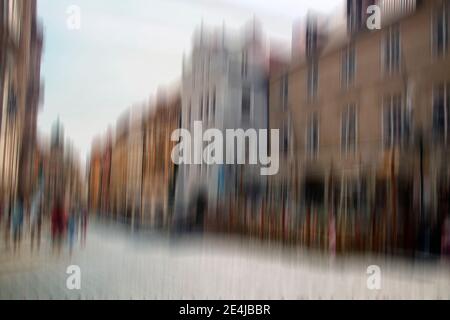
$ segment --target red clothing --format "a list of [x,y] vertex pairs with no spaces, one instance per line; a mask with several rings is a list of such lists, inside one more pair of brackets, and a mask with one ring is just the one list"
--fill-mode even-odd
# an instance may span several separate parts
[[66,224],[66,214],[63,207],[61,206],[55,206],[52,213],[52,234],[55,235],[61,235],[64,233]]

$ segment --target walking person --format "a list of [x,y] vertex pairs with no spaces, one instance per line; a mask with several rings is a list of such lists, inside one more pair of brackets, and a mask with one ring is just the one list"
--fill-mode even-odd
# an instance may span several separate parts
[[24,206],[23,199],[21,195],[19,195],[14,206],[12,220],[13,242],[14,253],[15,252],[16,252],[20,245],[21,239],[22,228],[24,219]]
[[88,211],[83,205],[81,208],[81,243],[82,247],[85,247],[86,243],[86,238],[88,219]]
[[74,242],[75,242],[76,233],[77,215],[75,210],[72,210],[69,214],[67,230],[68,230],[68,238],[70,255],[72,255]]
[[33,251],[34,247],[34,243],[35,237],[36,235],[37,246],[38,250],[40,249],[41,231],[42,220],[41,199],[41,191],[39,190],[36,194],[32,200],[30,210],[30,214],[31,236],[31,251]]
[[65,222],[65,211],[63,202],[59,196],[56,201],[52,212],[51,221],[52,239],[53,249],[57,249],[59,255],[60,251],[62,242],[64,236],[66,223]]

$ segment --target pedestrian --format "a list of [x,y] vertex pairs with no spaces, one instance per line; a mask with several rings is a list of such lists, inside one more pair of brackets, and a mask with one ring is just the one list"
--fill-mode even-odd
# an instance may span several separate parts
[[57,248],[59,254],[60,250],[62,241],[65,231],[65,212],[63,202],[61,198],[57,198],[52,213],[51,223],[53,248]]
[[86,238],[88,219],[88,213],[87,209],[83,206],[82,205],[81,212],[81,230],[82,234],[81,235],[81,243],[83,247],[86,245]]
[[21,195],[19,195],[16,201],[14,206],[12,220],[13,242],[14,252],[17,250],[20,245],[22,228],[23,224],[24,216],[23,199]]
[[68,232],[68,236],[69,248],[70,253],[72,256],[73,246],[74,242],[76,233],[76,216],[75,211],[73,211],[69,213],[68,224],[67,228]]
[[31,237],[31,249],[33,252],[35,236],[36,234],[38,251],[40,247],[41,231],[42,220],[41,203],[41,192],[39,189],[36,194],[32,200],[30,210]]
[[10,197],[4,205],[5,217],[6,220],[5,229],[4,235],[5,247],[8,251],[9,248],[10,238],[10,236],[12,225],[12,211],[13,209],[11,205],[12,199],[11,201]]

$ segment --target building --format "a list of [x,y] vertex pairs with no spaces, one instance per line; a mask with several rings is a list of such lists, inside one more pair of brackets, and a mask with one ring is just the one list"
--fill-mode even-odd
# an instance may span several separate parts
[[73,210],[78,210],[77,206],[84,205],[84,195],[83,193],[84,181],[80,165],[80,161],[70,141],[64,136],[64,128],[58,119],[53,125],[51,134],[50,145],[42,145],[39,147],[41,155],[44,179],[43,190],[44,197],[43,204],[43,210],[44,214],[50,214],[54,207],[57,201],[63,202],[70,213]]
[[37,139],[37,119],[39,110],[43,100],[43,85],[41,81],[41,63],[43,43],[43,30],[42,26],[37,20],[36,5],[33,5],[32,24],[30,40],[29,65],[26,101],[26,108],[24,118],[24,127],[21,148],[21,152],[19,165],[20,179],[19,191],[27,201],[31,201],[33,195],[38,187],[38,182],[41,169],[39,165],[39,153]]
[[[42,45],[42,30],[36,19],[36,1],[2,0],[0,4],[0,48],[0,178],[0,201],[6,209],[10,208],[12,203],[16,198],[18,194],[27,197],[31,194],[36,182],[37,172],[34,160],[36,153],[35,145],[36,141],[36,119],[40,94],[40,64]],[[24,183],[20,183],[22,169],[29,173]]]
[[144,152],[142,172],[142,192],[143,224],[160,227],[168,227],[172,217],[176,178],[177,167],[172,160],[171,155],[176,142],[171,140],[171,136],[174,131],[180,127],[181,101],[179,94],[172,95],[162,92],[157,96],[156,106],[150,111],[148,120],[145,124],[144,147]]
[[126,195],[126,191],[128,159],[127,153],[129,129],[129,114],[127,111],[117,122],[111,156],[110,198],[111,210],[111,214],[117,218],[127,216],[127,207],[125,195]]
[[279,45],[276,52],[272,50],[270,61],[270,77],[268,97],[269,105],[269,127],[271,130],[276,129],[280,131],[279,152],[279,173],[269,177],[264,211],[262,215],[259,228],[263,237],[289,238],[292,231],[299,227],[295,213],[298,200],[297,194],[298,190],[297,170],[296,163],[294,127],[293,115],[289,103],[289,77],[290,57],[281,50]]
[[[294,121],[295,151],[298,171],[300,208],[295,214],[301,219],[300,241],[326,249],[335,240],[339,250],[368,248],[378,251],[393,249],[409,251],[417,245],[416,240],[428,228],[434,234],[439,233],[439,226],[448,211],[448,116],[450,72],[449,45],[449,1],[350,1],[332,26],[324,26],[323,42],[314,41],[318,36],[305,37],[305,47],[311,48],[310,54],[294,55],[289,72],[288,105]],[[374,3],[382,8],[382,30],[367,30],[365,23],[367,6]],[[316,33],[318,29],[307,24],[307,34]],[[331,229],[337,232],[336,239],[330,239]],[[273,80],[274,87],[280,85]]]
[[102,163],[103,157],[101,146],[99,139],[95,139],[92,144],[89,162],[89,168],[88,181],[89,185],[88,202],[88,207],[91,212],[101,213],[102,209],[101,203],[102,185],[102,171],[103,167]]
[[[267,100],[268,78],[268,50],[258,23],[254,21],[246,26],[242,33],[228,32],[224,27],[208,32],[203,26],[195,33],[192,54],[183,63],[182,87],[181,92],[182,116],[181,127],[193,133],[195,124],[201,121],[203,132],[211,128],[217,129],[224,133],[228,129],[268,129],[268,105]],[[255,199],[260,198],[264,191],[265,180],[259,176],[259,165],[237,165],[235,160],[233,164],[182,164],[178,172],[176,196],[176,223],[187,223],[203,224],[205,210],[213,211],[222,203],[229,204],[237,201],[227,201],[230,197],[239,198],[244,192],[253,193]],[[258,156],[249,150],[247,159]],[[228,140],[225,144],[235,142]]]
[[112,130],[108,130],[105,140],[100,138],[94,141],[89,161],[89,197],[90,209],[94,212],[117,219],[124,220],[135,226],[165,227],[169,222],[173,205],[176,167],[171,158],[172,149],[176,142],[171,140],[171,133],[180,126],[180,97],[178,91],[158,95],[156,101],[147,103],[140,107],[136,107],[124,113],[118,121],[113,135]]

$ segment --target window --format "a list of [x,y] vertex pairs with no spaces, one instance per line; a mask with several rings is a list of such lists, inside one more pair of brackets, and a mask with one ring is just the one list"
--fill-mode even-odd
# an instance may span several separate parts
[[242,56],[241,74],[242,78],[246,78],[248,73],[248,55],[247,51],[243,51]]
[[287,155],[289,151],[290,139],[291,134],[290,130],[291,130],[290,122],[287,120],[286,120],[283,125],[282,138],[281,144],[282,148],[282,151],[284,155]]
[[281,99],[281,105],[284,111],[285,110],[286,110],[288,106],[288,88],[289,82],[288,75],[287,73],[282,76],[281,83],[280,93]]
[[307,141],[306,140],[307,148],[307,153],[309,158],[316,158],[318,152],[319,146],[319,121],[317,113],[312,113],[314,114],[311,114],[308,120],[306,137]]
[[350,46],[344,50],[342,56],[341,83],[342,87],[346,89],[350,87],[354,82],[355,77],[356,63],[355,48],[352,46]]
[[203,94],[201,94],[200,99],[200,115],[199,120],[202,121],[203,121],[204,104],[204,99]]
[[199,61],[200,67],[200,83],[205,83],[205,63],[203,57],[200,57]]
[[312,62],[308,67],[308,71],[307,77],[308,75],[307,82],[307,91],[308,101],[312,101],[316,98],[318,86],[318,66],[316,62]]
[[390,74],[394,73],[399,71],[400,67],[400,50],[401,52],[400,43],[400,32],[398,26],[393,26],[388,29],[385,39],[384,48],[384,67],[386,72]]
[[450,132],[449,128],[450,124],[450,84],[445,85],[441,85],[434,89],[433,100],[433,133],[436,139],[442,142],[448,143],[450,136]]
[[211,105],[211,111],[213,120],[213,122],[215,118],[216,106],[216,90],[214,87],[213,93]]
[[356,111],[356,106],[352,104],[347,106],[344,110],[342,114],[341,131],[341,149],[343,153],[347,154],[356,151],[357,122]]
[[8,1],[2,1],[0,10],[2,24],[5,22],[3,21],[7,21],[8,15]]
[[406,111],[401,95],[392,95],[385,98],[383,103],[384,107],[383,125],[384,131],[384,144],[386,148],[392,148],[396,146],[402,146],[407,140],[409,136],[409,116]]
[[17,98],[16,93],[13,86],[11,84],[11,80],[10,83],[8,97],[8,101],[7,110],[8,116],[14,117],[16,113],[17,109]]
[[188,107],[187,114],[187,127],[190,128],[191,122],[191,104],[190,102]]
[[438,11],[435,18],[434,33],[435,47],[435,51],[437,55],[443,55],[448,52],[449,42],[449,35],[450,29],[449,25],[450,11],[450,5],[447,1],[442,9]]
[[5,64],[0,61],[0,129],[2,124],[3,106],[3,97],[5,88],[4,87],[5,85],[4,80],[6,76],[5,68],[4,66]]
[[313,16],[309,16],[308,19],[307,23],[306,40],[306,52],[308,57],[310,57],[314,56],[317,50],[318,38],[317,22],[317,18]]
[[209,117],[210,111],[209,113],[210,104],[209,97],[209,93],[207,93],[206,96],[206,108],[205,113],[206,111],[206,118],[205,116],[206,121],[209,121]]
[[250,96],[250,87],[248,86],[244,86],[242,90],[242,118],[246,120],[248,120],[250,117],[250,109],[251,105]]
[[362,26],[362,1],[360,0],[349,0],[351,1],[347,1],[347,29],[349,33],[354,33],[360,30],[361,24]]

